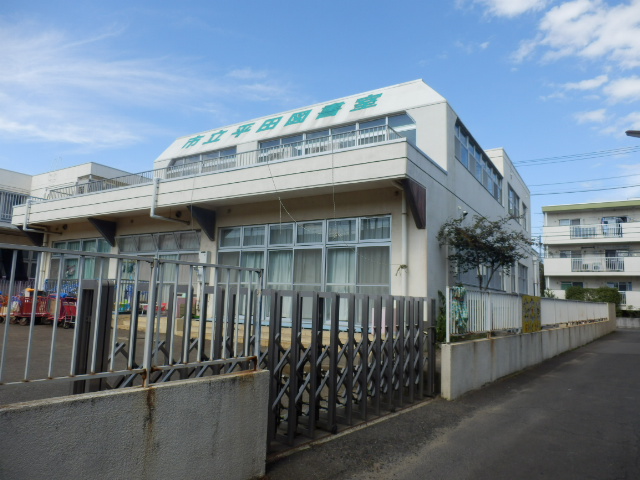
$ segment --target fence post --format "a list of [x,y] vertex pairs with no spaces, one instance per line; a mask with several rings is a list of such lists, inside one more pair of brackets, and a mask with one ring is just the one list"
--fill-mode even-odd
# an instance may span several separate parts
[[426,396],[433,396],[435,392],[435,357],[436,335],[436,299],[430,299],[430,306],[428,318],[428,332],[427,355],[428,359],[427,370],[427,387]]
[[450,343],[451,321],[450,297],[450,287],[446,286],[446,290],[445,308],[446,312],[446,343]]
[[158,273],[158,259],[154,258],[151,268],[151,272],[149,284],[149,295],[147,311],[147,321],[145,337],[143,368],[144,370],[143,387],[149,387],[151,379],[152,357],[156,308],[157,279]]
[[490,292],[487,292],[485,298],[485,328],[487,331],[488,337],[491,337],[492,327],[493,327],[492,302],[492,297]]

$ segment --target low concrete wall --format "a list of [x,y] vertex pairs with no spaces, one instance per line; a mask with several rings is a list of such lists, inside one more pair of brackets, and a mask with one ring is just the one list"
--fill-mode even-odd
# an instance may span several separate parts
[[442,345],[441,358],[441,393],[444,398],[452,400],[469,391],[477,389],[490,382],[538,363],[566,351],[577,348],[611,332],[616,328],[615,310],[610,311],[609,320],[595,323],[548,329],[538,332]]
[[99,479],[130,478],[142,479],[175,478],[212,478],[245,480],[260,477],[265,471],[268,400],[268,371],[260,371],[168,383],[145,389],[136,388],[23,403],[0,409],[0,434],[3,441],[0,450],[0,478],[13,480],[41,478],[54,479],[84,478]]
[[617,327],[620,328],[631,328],[636,329],[640,328],[640,318],[632,317],[618,317],[617,320]]

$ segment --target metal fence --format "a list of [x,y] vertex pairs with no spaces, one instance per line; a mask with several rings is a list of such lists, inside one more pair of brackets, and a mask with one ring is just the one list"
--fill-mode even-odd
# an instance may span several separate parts
[[426,322],[426,298],[286,291],[264,291],[265,314],[268,319],[268,348],[260,358],[260,364],[270,371],[269,426],[269,440],[292,444],[299,434],[313,439],[319,429],[335,433],[341,425],[350,425],[396,409],[434,393],[435,365],[435,329],[433,321],[436,303],[431,303],[430,324]]
[[16,205],[25,203],[29,195],[12,192],[4,191],[0,190],[0,222],[11,222],[13,210],[13,207]]
[[[3,295],[4,310],[0,359],[0,386],[23,385],[28,382],[50,381],[72,381],[74,393],[136,385],[146,386],[179,378],[189,378],[256,367],[256,355],[259,350],[253,343],[258,316],[255,311],[255,291],[261,287],[262,270],[145,257],[81,252],[0,244],[0,249],[13,250],[11,272],[6,291]],[[18,250],[34,250],[39,252],[37,273],[41,272],[40,263],[46,254],[55,253],[63,260],[67,255],[78,259],[78,278],[73,289],[69,289],[69,280],[63,281],[61,269],[47,292],[36,288],[32,293],[18,290],[14,277]],[[61,324],[74,327],[73,336],[66,344],[59,338],[59,329],[41,330],[36,323]],[[100,266],[93,279],[83,279],[85,265],[98,258],[108,259],[112,263],[98,262]],[[125,289],[133,292],[130,312],[122,313],[115,299],[121,299]],[[222,277],[231,278],[232,270],[241,271],[244,283],[234,285],[222,281]],[[28,333],[11,331],[17,317],[29,326]],[[124,271],[133,273],[133,279],[123,279]],[[187,284],[178,285],[178,278],[188,278]],[[108,271],[115,271],[115,279],[109,279]],[[40,278],[35,278],[35,285],[45,284]]]
[[131,186],[152,183],[155,178],[170,179],[242,168],[309,155],[315,155],[325,152],[334,151],[404,138],[389,126],[378,126],[329,136],[312,139],[214,158],[206,158],[206,154],[201,155],[199,160],[191,162],[114,178],[101,180],[92,180],[51,190],[48,193],[48,199],[56,199]]
[[[340,424],[349,425],[401,407],[435,392],[435,303],[429,304],[429,324],[425,298],[310,292],[263,290],[262,270],[128,255],[119,255],[0,244],[0,249],[13,250],[11,272],[0,305],[4,303],[4,325],[0,326],[0,403],[8,403],[7,388],[30,388],[34,385],[70,385],[62,395],[128,387],[148,386],[159,383],[259,368],[270,370],[269,442],[290,444],[300,435],[313,438],[319,428],[334,433]],[[42,272],[41,263],[54,253],[62,265],[66,257],[77,258],[77,279],[64,279],[60,268],[55,278],[36,278],[31,292],[20,289],[14,279],[18,250],[39,251],[37,272]],[[94,278],[84,279],[91,269]]]
[[[481,291],[469,289],[462,287],[447,287],[446,324],[446,341],[450,343],[451,337],[473,334],[497,332],[521,332],[523,328],[523,306],[522,295]],[[540,318],[542,327],[548,327],[558,325],[603,320],[609,318],[608,303],[599,303],[540,298]]]

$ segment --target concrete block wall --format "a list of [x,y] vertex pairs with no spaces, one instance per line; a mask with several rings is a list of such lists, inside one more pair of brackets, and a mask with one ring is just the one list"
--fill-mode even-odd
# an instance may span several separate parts
[[259,371],[180,382],[172,382],[144,389],[136,388],[59,398],[16,404],[0,409],[0,428],[2,443],[0,450],[0,478],[14,480],[39,478],[56,479],[84,478],[99,479],[130,478],[142,479],[175,478],[213,478],[246,480],[259,477],[265,473],[268,401],[268,371]]
[[616,328],[615,308],[610,308],[609,319],[601,322],[548,329],[538,332],[441,345],[441,393],[444,398],[452,400],[471,390],[477,389],[488,383],[515,372],[542,362],[563,352],[577,348],[611,332]]

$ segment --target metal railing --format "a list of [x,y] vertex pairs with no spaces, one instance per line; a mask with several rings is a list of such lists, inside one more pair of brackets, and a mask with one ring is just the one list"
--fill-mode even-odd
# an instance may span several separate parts
[[0,191],[0,222],[11,222],[13,211],[13,207],[16,205],[24,204],[29,196],[25,194],[16,193],[14,192]]
[[[465,335],[498,332],[522,332],[523,327],[523,297],[515,294],[489,292],[474,290],[468,290],[463,287],[447,287],[447,327],[447,343],[452,337]],[[603,320],[608,318],[608,305],[604,303],[587,302],[540,298],[540,326],[545,327],[561,324],[579,323],[583,322]]]
[[48,199],[57,199],[98,192],[119,188],[152,183],[154,178],[171,179],[194,175],[206,174],[254,166],[271,162],[286,160],[328,152],[370,145],[404,138],[387,125],[349,132],[266,148],[215,158],[201,160],[104,180],[89,181],[50,190],[48,194]]
[[619,237],[623,237],[623,226],[622,222],[617,224],[603,224],[581,225],[570,225],[570,238],[596,238]]
[[[27,385],[33,382],[71,381],[73,393],[131,386],[146,386],[156,383],[255,368],[259,345],[255,346],[257,318],[256,293],[262,286],[262,270],[256,269],[124,255],[94,253],[1,244],[0,249],[13,251],[7,289],[1,301],[0,319],[5,323],[0,330],[0,389],[7,386]],[[46,292],[40,287],[31,292],[21,292],[15,281],[18,250],[39,252],[35,286],[44,286],[40,276],[43,253],[55,253],[63,262],[66,255],[78,259],[77,281],[63,280],[61,268]],[[124,289],[132,292],[130,308],[126,314],[119,308]],[[74,327],[73,336],[59,334],[59,328],[36,327],[36,323]],[[91,261],[100,265],[92,279],[84,279],[85,265]],[[233,285],[220,280],[231,278],[231,271],[241,271],[244,283]],[[108,279],[109,264],[97,258],[109,260],[117,273],[115,279]],[[29,328],[12,327],[18,320]],[[187,279],[186,284],[179,285],[178,278]],[[131,278],[124,278],[124,272],[131,272]]]
[[571,270],[574,272],[625,272],[625,257],[593,257],[579,258],[571,257]]

